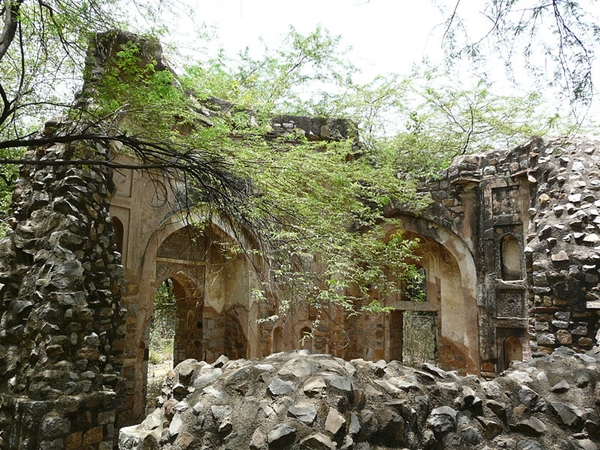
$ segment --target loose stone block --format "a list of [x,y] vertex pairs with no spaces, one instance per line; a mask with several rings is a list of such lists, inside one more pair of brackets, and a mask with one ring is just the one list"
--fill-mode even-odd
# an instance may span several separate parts
[[82,442],[83,446],[91,445],[101,443],[104,439],[104,434],[102,425],[91,429],[85,432],[83,436]]

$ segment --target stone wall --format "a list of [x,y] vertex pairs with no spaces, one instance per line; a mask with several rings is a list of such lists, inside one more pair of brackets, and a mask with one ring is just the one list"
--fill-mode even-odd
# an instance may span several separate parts
[[[105,167],[72,165],[68,160],[85,155],[85,144],[76,145],[62,144],[30,150],[24,157],[32,162],[23,166],[14,194],[9,219],[10,229],[0,244],[1,331],[0,338],[0,449],[110,449],[113,444],[116,416],[121,406],[121,355],[124,333],[119,303],[123,271],[114,249],[112,225],[108,211],[111,194],[114,188],[109,171]],[[60,133],[65,124],[47,123],[43,134]],[[94,149],[100,159],[106,156],[105,149]]]
[[525,252],[529,264],[532,289],[529,296],[530,318],[530,330],[533,351],[547,353],[557,346],[568,346],[580,351],[588,350],[599,336],[600,300],[599,272],[600,268],[600,171],[600,148],[599,144],[579,139],[561,141],[540,148],[537,189],[531,201],[529,234]]
[[[545,354],[562,345],[581,351],[589,350],[598,337],[600,310],[598,276],[600,256],[598,206],[600,143],[580,138],[564,138],[545,141],[536,137],[528,143],[514,149],[459,157],[436,181],[427,181],[422,184],[422,192],[430,193],[433,203],[418,217],[398,205],[389,211],[389,215],[403,218],[409,229],[422,236],[428,233],[450,251],[458,241],[474,263],[471,275],[475,278],[479,328],[479,354],[481,371],[490,374],[502,371],[511,362],[504,346],[518,341],[522,357]],[[448,232],[452,239],[442,238],[439,232],[430,232],[433,225]]]

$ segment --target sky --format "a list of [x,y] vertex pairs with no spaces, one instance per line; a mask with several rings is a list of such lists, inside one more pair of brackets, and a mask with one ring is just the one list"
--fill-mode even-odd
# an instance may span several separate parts
[[[203,31],[212,27],[216,30],[217,38],[213,40],[212,52],[218,47],[223,47],[228,55],[232,56],[248,47],[252,49],[262,49],[261,38],[272,48],[276,48],[282,37],[293,25],[298,32],[305,34],[312,32],[318,25],[341,37],[341,48],[352,47],[347,54],[353,64],[362,70],[363,75],[355,81],[367,82],[379,74],[397,73],[401,75],[408,75],[412,67],[426,58],[433,63],[441,63],[444,57],[442,45],[445,28],[444,23],[451,11],[441,12],[435,4],[455,5],[454,1],[426,0],[182,0],[176,4],[178,18],[170,24],[172,29],[169,39],[182,53],[196,59],[207,57],[201,50],[205,44],[195,38],[194,30]],[[519,83],[515,84],[508,81],[501,60],[493,56],[485,70],[493,82],[498,94],[507,95],[521,95],[537,86],[517,65],[516,77]],[[489,21],[481,12],[482,0],[460,0],[459,13],[468,21],[472,35],[483,36],[489,27]],[[600,64],[596,63],[596,86],[600,85]],[[588,115],[598,117],[598,107],[594,107]],[[550,103],[554,102],[555,92],[549,98]],[[537,61],[538,66],[543,66],[545,61]],[[456,80],[457,86],[465,80]],[[568,109],[568,104],[560,106]],[[521,0],[526,4],[530,0]]]
[[[191,29],[203,23],[218,28],[218,44],[223,46],[229,54],[234,54],[246,47],[257,48],[261,46],[259,38],[263,38],[270,46],[275,46],[291,25],[305,35],[321,25],[333,34],[342,36],[342,47],[351,47],[349,54],[354,64],[369,74],[386,73],[408,73],[413,63],[419,62],[426,54],[441,58],[440,39],[443,29],[436,26],[442,23],[443,17],[439,10],[426,0],[300,0],[296,1],[282,0],[198,0],[193,2],[193,13],[186,14],[178,26],[184,29]],[[183,41],[183,46],[193,51],[194,43],[185,43],[186,35],[178,35],[175,39]]]

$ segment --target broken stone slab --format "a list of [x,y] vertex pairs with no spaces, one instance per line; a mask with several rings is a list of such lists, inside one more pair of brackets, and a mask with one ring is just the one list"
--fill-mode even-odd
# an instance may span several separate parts
[[572,194],[568,196],[568,201],[572,203],[580,203],[582,198],[582,194],[578,193],[576,194]]
[[253,450],[259,450],[265,448],[267,445],[267,438],[259,427],[254,432],[252,436],[250,441],[249,448]]
[[317,416],[317,409],[315,404],[309,403],[298,403],[288,408],[288,412],[290,416],[294,417],[308,425],[312,424]]
[[427,420],[427,424],[438,434],[454,431],[456,427],[456,421],[457,411],[452,408],[448,406],[442,406],[432,410]]
[[267,441],[270,447],[279,448],[286,448],[294,442],[296,438],[297,430],[294,428],[286,424],[280,424],[273,428],[267,435]]
[[325,430],[330,433],[334,436],[340,431],[345,424],[346,420],[342,414],[337,410],[333,408],[330,408],[325,422]]
[[563,393],[569,390],[571,388],[570,387],[569,383],[565,380],[561,380],[561,381],[552,386],[550,389],[551,392],[559,393]]
[[350,377],[328,374],[322,374],[323,378],[330,387],[347,393],[352,392],[352,381]]
[[318,370],[319,366],[313,361],[309,359],[305,359],[293,358],[284,364],[282,368],[277,373],[282,376],[292,375],[297,378],[301,378],[310,375]]
[[477,419],[481,425],[483,429],[484,434],[487,439],[493,439],[499,435],[503,432],[503,426],[499,423],[495,421],[487,419],[484,417],[478,416]]
[[554,254],[551,256],[551,260],[554,262],[562,262],[569,261],[569,257],[566,251],[562,250],[561,249],[558,253]]
[[169,426],[169,432],[171,436],[177,436],[182,430],[183,426],[183,422],[179,413],[177,413],[173,418],[170,423]]
[[323,394],[327,386],[322,376],[315,376],[307,379],[304,383],[303,387],[303,391],[307,396],[312,397]]
[[350,423],[348,428],[348,432],[350,435],[354,435],[358,434],[361,430],[361,427],[359,419],[357,415],[353,412],[352,411],[350,418]]
[[290,381],[285,381],[281,379],[277,378],[271,382],[268,386],[268,391],[271,395],[275,396],[284,395],[294,392],[294,383]]
[[230,396],[225,392],[219,390],[212,386],[205,387],[207,388],[202,389],[202,392],[207,395],[211,396],[220,401],[223,403],[227,403],[229,400]]
[[[516,449],[519,450],[545,450],[543,446],[539,443],[530,439],[523,439],[518,441],[516,445]],[[512,447],[508,447],[506,448],[510,448]]]
[[386,373],[387,363],[385,360],[378,360],[378,361],[371,363],[369,366],[376,376],[381,377]]
[[526,406],[530,409],[534,409],[535,405],[537,402],[539,397],[537,393],[527,386],[523,386],[518,392],[518,397],[521,403]]
[[489,400],[485,402],[485,406],[487,406],[494,414],[500,418],[500,419],[505,420],[507,416],[507,407],[504,403],[493,400]]
[[598,450],[599,448],[597,444],[591,440],[587,439],[583,438],[585,439],[574,439],[571,441],[574,445],[574,449],[575,448],[583,450]]
[[563,403],[559,402],[550,402],[550,406],[555,413],[561,423],[569,427],[574,428],[579,428],[583,424],[584,416],[583,412],[577,408],[571,405],[567,405]]
[[541,420],[533,416],[529,418],[518,422],[510,426],[511,429],[525,434],[537,436],[543,435],[547,430],[546,426]]
[[212,367],[209,371],[202,374],[197,378],[193,381],[193,387],[197,389],[203,389],[211,384],[219,378],[223,373],[222,369],[218,368],[212,369]]
[[316,433],[305,438],[300,441],[301,448],[305,449],[316,450],[333,450],[337,448],[336,443],[323,433]]

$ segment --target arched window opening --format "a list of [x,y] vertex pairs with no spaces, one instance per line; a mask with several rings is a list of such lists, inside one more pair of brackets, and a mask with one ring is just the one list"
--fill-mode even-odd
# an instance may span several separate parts
[[517,238],[511,235],[508,235],[503,238],[501,242],[501,274],[502,280],[510,281],[513,280],[518,280],[522,279],[520,246]]
[[273,341],[272,352],[275,353],[284,352],[283,331],[282,327],[276,327],[273,331]]
[[117,217],[113,216],[112,219],[114,234],[115,250],[123,256],[124,234],[124,227],[122,222]]
[[301,348],[309,350],[312,353],[314,350],[314,338],[312,334],[312,331],[310,327],[303,327],[300,332],[300,340],[299,340]]
[[427,302],[427,273],[425,268],[419,265],[415,265],[415,270],[404,282],[403,296],[403,301],[422,302]]
[[523,348],[519,338],[512,336],[505,339],[504,344],[504,369],[507,369],[513,361],[523,361]]

